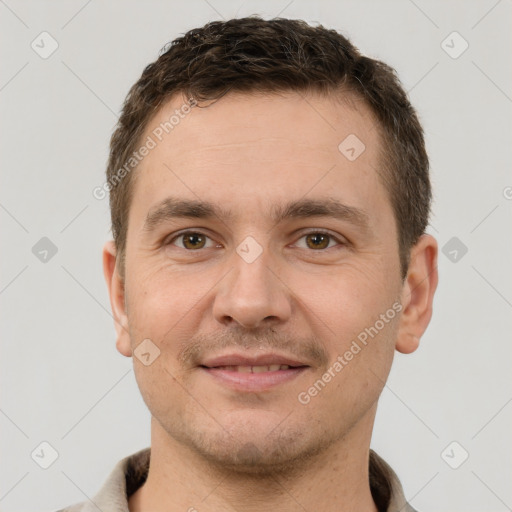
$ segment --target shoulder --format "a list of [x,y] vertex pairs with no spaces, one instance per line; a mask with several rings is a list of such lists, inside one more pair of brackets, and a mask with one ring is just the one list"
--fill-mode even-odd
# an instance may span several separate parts
[[97,512],[100,510],[105,512],[110,511],[128,511],[128,506],[127,497],[137,490],[146,480],[149,468],[150,456],[150,448],[145,448],[124,458],[117,463],[97,493],[89,500],[75,503],[54,512]]

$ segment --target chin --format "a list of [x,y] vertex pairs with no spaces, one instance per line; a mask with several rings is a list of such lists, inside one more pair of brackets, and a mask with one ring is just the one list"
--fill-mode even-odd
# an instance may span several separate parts
[[300,471],[301,467],[310,463],[311,458],[327,449],[330,444],[324,433],[307,434],[307,429],[288,425],[287,429],[280,425],[269,427],[269,422],[251,423],[245,423],[241,422],[223,430],[217,423],[215,430],[202,430],[198,428],[188,433],[186,444],[199,456],[220,470],[255,476],[268,476],[273,473],[280,474]]

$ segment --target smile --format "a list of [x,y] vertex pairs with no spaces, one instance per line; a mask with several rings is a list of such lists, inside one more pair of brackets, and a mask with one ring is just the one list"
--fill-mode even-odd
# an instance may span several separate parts
[[310,366],[302,366],[294,367],[283,364],[276,364],[272,365],[255,365],[251,366],[243,365],[227,365],[215,367],[210,367],[202,366],[199,368],[217,383],[221,385],[240,392],[260,392],[267,391],[291,381],[307,370]]
[[249,366],[238,365],[220,366],[215,368],[218,369],[227,370],[229,371],[247,373],[251,373],[274,372],[280,370],[287,370],[291,367],[288,365],[273,364],[275,365],[271,365]]

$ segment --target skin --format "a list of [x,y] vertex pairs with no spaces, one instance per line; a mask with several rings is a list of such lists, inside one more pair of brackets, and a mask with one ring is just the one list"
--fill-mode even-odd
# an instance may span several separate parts
[[[293,92],[278,95],[230,94],[205,108],[194,108],[139,164],[128,222],[125,281],[121,280],[114,242],[106,243],[103,254],[104,270],[116,324],[118,352],[130,358],[141,341],[149,337],[161,353],[148,367],[133,356],[135,376],[151,415],[151,462],[147,481],[129,500],[130,511],[198,511],[267,510],[377,511],[370,493],[368,474],[369,447],[378,399],[390,370],[395,350],[406,354],[415,351],[431,317],[433,297],[437,284],[437,242],[425,234],[412,249],[407,278],[401,280],[396,225],[389,198],[378,175],[380,140],[374,119],[367,107],[355,99],[340,102],[313,94],[305,98]],[[232,390],[192,364],[200,359],[231,351],[252,354],[273,349],[311,365],[297,377],[261,393]],[[271,206],[302,198],[325,200],[330,197],[367,212],[367,231],[347,220],[327,217],[289,218],[277,224],[269,216]],[[233,213],[231,220],[172,218],[151,232],[143,231],[145,219],[159,201],[171,195],[176,198],[209,201]],[[307,404],[299,402],[298,394],[308,390],[349,347],[362,331],[375,323],[398,300],[403,309]],[[356,134],[367,148],[355,161],[349,161],[337,147],[350,134]],[[143,139],[185,102],[182,97],[175,97],[159,110],[149,124]],[[261,246],[262,254],[250,264],[235,249],[249,235]],[[207,235],[205,245],[196,250],[175,235],[189,229]],[[307,235],[325,229],[333,236],[320,250]],[[196,359],[182,357],[194,345]]]

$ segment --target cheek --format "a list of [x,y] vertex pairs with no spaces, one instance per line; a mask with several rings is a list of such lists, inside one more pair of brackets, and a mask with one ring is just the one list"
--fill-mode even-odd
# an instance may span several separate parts
[[[145,339],[151,340],[160,352],[158,362],[163,364],[176,377],[180,378],[181,369],[177,363],[177,356],[189,339],[193,339],[202,328],[204,323],[211,317],[206,313],[212,288],[219,279],[214,272],[190,272],[186,273],[174,272],[166,267],[159,267],[146,273],[143,268],[127,289],[127,297],[129,312],[128,319],[131,343],[134,350]],[[170,378],[173,385],[172,377],[164,370],[160,377],[166,381]],[[139,372],[142,380],[150,374],[140,367]],[[155,388],[154,392],[159,392],[159,378],[154,381]],[[136,360],[135,365],[142,366]]]
[[324,322],[327,332],[331,331],[331,335],[342,335],[346,338],[347,333],[354,334],[354,329],[363,328],[374,323],[376,319],[390,307],[399,295],[399,288],[394,280],[385,276],[392,274],[373,262],[364,263],[360,262],[352,264],[345,264],[337,268],[328,267],[314,273],[298,272],[288,274],[287,279],[294,294],[300,303],[304,305],[303,310],[310,313],[313,319],[317,319],[315,323]]
[[[329,421],[338,424],[346,421],[347,410],[352,411],[352,417],[357,417],[369,408],[379,397],[390,370],[393,359],[399,316],[393,308],[393,296],[369,287],[356,286],[349,280],[338,282],[323,295],[309,294],[306,305],[312,310],[316,308],[310,318],[310,324],[315,326],[329,354],[329,362],[310,383],[310,390],[316,394],[315,387],[323,390],[318,394],[317,407],[324,407],[332,412]],[[325,387],[316,385],[319,380],[328,381]]]
[[[399,316],[393,306],[398,296],[393,291],[398,285],[381,270],[370,264],[353,266],[347,265],[333,273],[332,268],[327,276],[311,275],[296,276],[294,290],[303,305],[302,310],[310,327],[321,340],[329,354],[330,364],[322,371],[330,371],[335,377],[325,376],[330,380],[329,389],[324,395],[324,399],[338,402],[342,397],[348,407],[368,406],[379,395],[392,363]],[[364,398],[365,403],[358,403]]]
[[146,271],[142,268],[137,272],[136,276],[126,289],[130,308],[130,316],[133,323],[137,325],[145,325],[157,331],[161,329],[168,329],[194,309],[200,307],[201,300],[212,286],[213,278],[208,278],[204,273],[186,274],[159,265]]

